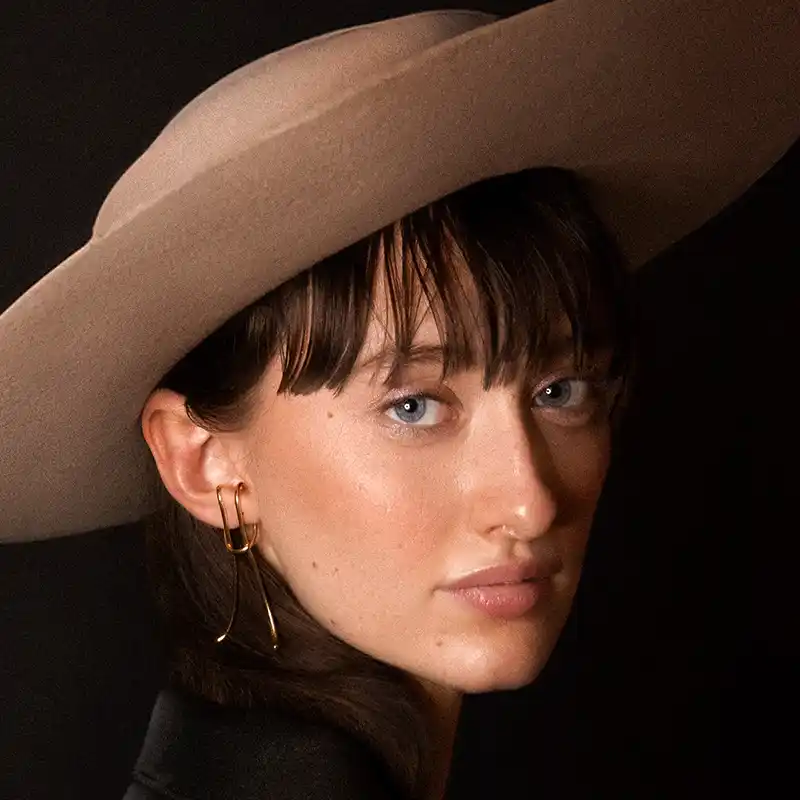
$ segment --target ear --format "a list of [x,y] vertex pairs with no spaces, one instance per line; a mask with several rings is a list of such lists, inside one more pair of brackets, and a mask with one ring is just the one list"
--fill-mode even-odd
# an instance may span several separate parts
[[[239,526],[233,503],[233,492],[241,480],[249,487],[254,486],[232,455],[232,442],[222,435],[213,433],[197,425],[189,418],[185,405],[185,397],[171,390],[157,389],[147,400],[141,416],[142,433],[152,453],[164,485],[173,498],[198,520],[217,528],[222,528],[222,519],[216,493],[216,486],[222,486],[229,526],[234,529]],[[259,519],[254,492],[243,492],[240,498],[245,520]]]

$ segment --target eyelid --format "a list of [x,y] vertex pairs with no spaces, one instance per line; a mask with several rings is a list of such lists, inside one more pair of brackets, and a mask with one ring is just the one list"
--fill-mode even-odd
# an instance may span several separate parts
[[[458,415],[457,404],[441,396],[440,392],[423,389],[406,388],[393,390],[376,405],[376,410],[383,419],[385,427],[392,432],[393,436],[404,439],[417,439],[434,436],[441,433],[453,424]],[[428,425],[408,423],[392,418],[389,413],[394,408],[401,404],[405,399],[427,398],[446,407],[448,419]]]
[[545,389],[553,384],[563,381],[570,380],[577,380],[589,382],[596,382],[599,378],[601,374],[599,370],[587,370],[579,371],[574,369],[565,367],[564,369],[553,373],[538,382],[533,389],[532,396],[535,397],[542,393]]
[[421,392],[408,394],[393,401],[388,403],[383,413],[387,416],[392,424],[407,428],[423,430],[435,428],[439,428],[447,422],[435,422],[430,424],[426,424],[407,422],[391,417],[389,413],[401,405],[407,400],[425,399],[426,403],[426,411],[428,401],[443,406],[450,406],[444,401],[440,400],[429,393]]
[[[408,398],[426,397],[457,410],[462,407],[458,399],[444,382],[440,380],[415,382],[411,380],[392,388],[371,404],[373,410],[383,413]],[[610,387],[619,382],[622,378],[610,375],[606,364],[592,363],[579,370],[572,365],[566,365],[561,369],[552,372],[537,382],[530,397],[536,397],[551,384],[566,380],[578,380],[585,381],[598,388]]]
[[[434,400],[452,405],[456,402],[452,394],[442,382],[430,381],[408,381],[401,385],[390,388],[382,397],[378,403],[378,407],[388,408],[397,404],[405,399],[419,397],[428,397]],[[450,394],[451,398],[444,395]]]
[[[391,389],[373,405],[376,410],[385,411],[406,399],[421,397],[426,397],[453,407],[460,407],[460,403],[444,383],[437,383],[436,388],[420,386],[414,386],[409,383]],[[538,382],[532,393],[533,398],[539,394],[551,384],[566,380],[579,380],[588,382],[596,385],[613,384],[617,380],[607,377],[607,371],[599,367],[591,366],[581,371],[566,367],[562,370],[553,373]]]
[[561,375],[552,375],[538,384],[536,389],[531,395],[531,405],[538,410],[555,413],[568,414],[578,410],[567,406],[537,406],[537,400],[542,392],[550,386],[565,381],[579,381],[587,384],[587,399],[591,398],[601,405],[608,403],[609,407],[613,406],[614,399],[621,385],[622,377],[612,375],[608,370],[596,365],[592,365],[583,371],[567,370]]

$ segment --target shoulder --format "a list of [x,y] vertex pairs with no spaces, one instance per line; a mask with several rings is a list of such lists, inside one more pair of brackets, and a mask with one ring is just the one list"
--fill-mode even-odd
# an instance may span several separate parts
[[377,800],[400,800],[378,759],[355,738],[329,725],[312,723],[285,712],[260,709],[246,710],[225,708],[171,689],[161,692],[155,705],[142,750],[133,773],[133,782],[123,800],[265,800],[349,800],[368,797]]

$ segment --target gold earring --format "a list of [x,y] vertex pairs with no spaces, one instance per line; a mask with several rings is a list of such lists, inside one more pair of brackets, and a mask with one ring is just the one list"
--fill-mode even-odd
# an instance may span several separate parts
[[239,599],[239,567],[238,556],[243,555],[248,556],[251,565],[257,577],[261,595],[267,614],[270,630],[273,651],[277,650],[279,645],[277,630],[274,618],[262,577],[259,570],[252,548],[257,539],[259,531],[258,523],[252,523],[253,533],[252,539],[248,539],[246,525],[240,503],[240,492],[246,486],[242,481],[236,487],[234,499],[239,525],[240,534],[244,544],[238,548],[234,546],[222,496],[222,486],[215,487],[223,523],[223,535],[226,548],[234,557],[234,564],[233,607],[229,623],[224,633],[217,637],[216,641],[221,644],[231,632],[238,611]]

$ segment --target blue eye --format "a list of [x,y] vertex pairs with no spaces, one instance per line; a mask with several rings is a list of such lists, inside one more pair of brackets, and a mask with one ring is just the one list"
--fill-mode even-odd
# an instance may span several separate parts
[[439,403],[434,399],[424,395],[413,395],[404,398],[393,404],[387,409],[387,413],[393,413],[396,420],[405,424],[425,427],[436,424],[435,420],[420,425],[429,414]]
[[549,408],[571,408],[585,403],[590,393],[590,387],[588,381],[577,379],[563,379],[548,385],[535,396],[534,404],[540,407]]

